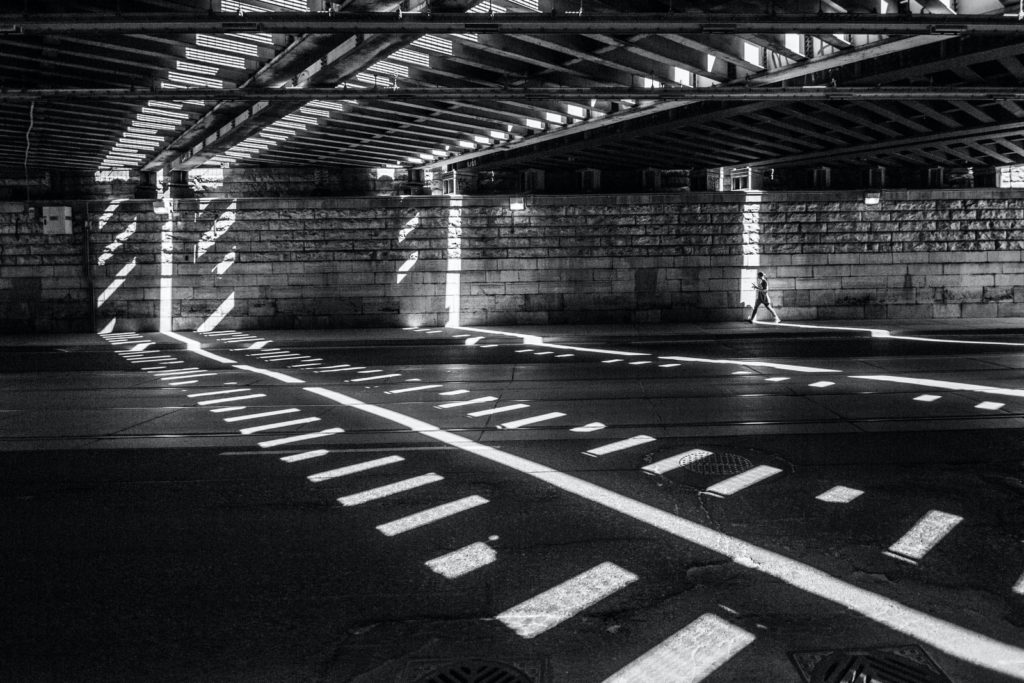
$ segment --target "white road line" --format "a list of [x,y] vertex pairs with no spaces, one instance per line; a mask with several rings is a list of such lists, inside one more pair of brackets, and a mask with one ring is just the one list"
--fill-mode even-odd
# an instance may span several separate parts
[[202,373],[191,373],[161,377],[157,378],[162,381],[179,380],[189,378],[209,377],[217,375],[216,373],[210,372],[204,372]]
[[701,449],[692,449],[687,451],[670,456],[661,460],[645,466],[641,468],[642,472],[658,475],[662,475],[674,470],[697,462],[714,454],[709,451]]
[[306,387],[308,391],[352,409],[390,421],[424,437],[480,457],[666,533],[682,541],[699,546],[725,558],[742,559],[746,566],[806,593],[847,609],[885,627],[906,635],[949,655],[987,670],[1008,675],[1017,680],[1024,680],[1024,648],[1015,643],[1011,644],[958,625],[834,577],[818,568],[642,502],[561,471],[538,467],[534,461],[441,429],[437,426],[382,406],[365,403],[345,394],[320,387]]
[[268,448],[295,442],[320,438],[344,432],[343,428],[331,428],[317,432],[287,437],[258,443],[259,447],[264,448]]
[[372,374],[385,372],[381,369],[367,369],[365,370],[361,370],[356,374]]
[[374,375],[348,380],[348,382],[353,383],[357,383],[390,378],[396,377],[400,377],[402,375],[399,373],[390,373],[392,374]]
[[324,370],[332,369],[347,368],[351,366],[348,364],[339,364],[337,365],[325,366],[321,369]]
[[708,487],[704,492],[725,496],[731,495],[769,478],[781,472],[781,469],[766,465],[760,465]]
[[486,504],[489,500],[477,495],[472,495],[453,502],[446,503],[375,527],[383,534],[390,537],[421,527],[452,516],[464,511]]
[[404,461],[404,458],[396,455],[386,457],[346,466],[310,475],[306,478],[311,482],[316,483],[342,477],[380,467]]
[[606,679],[603,683],[642,683],[646,681],[671,681],[675,683],[699,683],[756,639],[752,634],[712,614],[704,614],[693,622]]
[[235,401],[248,400],[256,398],[266,397],[266,394],[255,393],[242,396],[230,397],[215,399],[210,399],[198,402],[198,405],[210,405]]
[[280,362],[290,360],[308,360],[309,357],[302,354],[295,354],[291,355],[262,359],[268,362]]
[[439,384],[428,384],[426,385],[421,385],[385,391],[386,394],[397,394],[443,387],[443,385]]
[[907,384],[932,388],[952,390],[973,391],[981,393],[992,394],[1015,397],[1024,397],[1024,389],[1013,389],[984,385],[979,385],[955,382],[883,375],[870,375],[866,376],[851,376],[852,379],[860,379]]
[[322,361],[313,361],[287,366],[293,368],[305,368],[314,367],[322,365]]
[[244,393],[251,390],[241,388],[239,389],[231,389],[205,392],[193,394],[186,394],[187,398],[197,398],[209,396],[240,393]]
[[607,364],[618,363],[623,362],[623,359],[617,359],[619,358],[615,359],[611,359],[602,361],[602,363]]
[[833,503],[848,503],[865,493],[860,490],[844,486],[836,486],[816,496],[816,500]]
[[[172,361],[176,359],[173,356],[151,356],[140,359],[129,361],[135,364],[148,364],[165,361]],[[183,362],[182,360],[177,362]]]
[[193,379],[191,380],[169,382],[169,386],[178,386],[195,384],[199,383],[197,379]]
[[262,425],[240,429],[239,432],[244,435],[248,435],[264,431],[286,428],[292,426],[320,421],[320,417],[307,417],[293,420]]
[[319,373],[326,373],[347,372],[356,370],[360,369],[366,366],[356,366],[354,367],[345,367],[330,369],[322,369],[313,371]]
[[512,404],[495,408],[468,413],[468,417],[479,417],[517,410],[530,407],[528,404],[518,403],[520,404]]
[[496,553],[493,548],[482,542],[477,542],[436,558],[429,560],[425,563],[431,570],[449,579],[455,579],[494,562],[496,558]]
[[[135,363],[150,364],[156,364],[152,367],[165,367],[169,365],[175,365],[184,363],[184,361],[178,360],[149,360],[145,361],[137,362]],[[148,366],[146,369],[144,370],[149,370]]]
[[344,506],[352,506],[375,500],[400,493],[443,480],[443,476],[434,473],[424,475],[400,481],[396,483],[371,489],[358,493],[336,499]]
[[167,370],[153,371],[152,374],[156,376],[169,375],[192,372],[201,370],[197,367],[189,367],[191,368],[186,368]]
[[304,380],[292,377],[289,375],[261,368],[258,368],[246,365],[235,365],[236,369],[243,370],[259,374],[276,379],[284,383],[298,384],[305,383]]
[[593,457],[604,455],[651,442],[656,440],[655,438],[647,435],[639,435],[584,451],[584,455],[595,456]]
[[280,460],[282,461],[291,463],[320,457],[329,453],[330,451],[326,449],[317,449],[281,457]]
[[463,401],[449,402],[436,405],[435,408],[442,409],[448,409],[467,406],[481,403],[485,403],[499,400],[498,397],[490,396],[482,397]]
[[523,638],[532,638],[554,627],[604,599],[638,579],[636,575],[610,562],[605,562],[501,613],[495,617]]
[[225,422],[233,422],[274,416],[299,412],[299,408],[289,408],[287,409],[283,409],[271,411],[250,414],[229,418],[225,418]]
[[498,425],[498,429],[516,429],[525,426],[541,422],[553,420],[565,416],[566,413],[556,412],[547,413],[505,423]]
[[898,559],[920,560],[958,524],[963,521],[962,517],[936,510],[931,510],[923,517],[899,540],[888,548],[889,552],[885,553]]

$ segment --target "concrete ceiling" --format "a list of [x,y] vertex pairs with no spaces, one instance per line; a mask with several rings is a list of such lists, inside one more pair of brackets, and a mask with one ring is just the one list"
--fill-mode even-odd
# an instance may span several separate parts
[[[586,0],[448,0],[421,5],[380,1],[268,0],[108,0],[95,1],[9,0],[0,5],[0,169],[192,169],[208,164],[459,168],[696,168],[739,165],[783,167],[837,162],[863,165],[986,166],[1024,163],[1024,24],[1018,18],[1018,2],[967,1],[918,4],[783,0],[766,4],[738,0],[698,3],[663,0],[621,3]],[[180,91],[180,100],[169,100],[167,90]]]

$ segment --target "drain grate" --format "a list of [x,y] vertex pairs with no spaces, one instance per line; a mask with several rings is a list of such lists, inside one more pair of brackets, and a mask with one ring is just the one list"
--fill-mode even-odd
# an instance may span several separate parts
[[703,452],[698,452],[693,454],[684,454],[679,463],[681,467],[696,473],[706,475],[735,475],[753,468],[752,461],[742,456],[726,453],[714,453],[705,456]]
[[902,645],[904,646],[789,653],[805,683],[953,683],[918,645]]
[[518,669],[506,663],[483,660],[467,660],[455,662],[439,662],[427,665],[433,669],[415,679],[415,683],[534,683],[533,679]]

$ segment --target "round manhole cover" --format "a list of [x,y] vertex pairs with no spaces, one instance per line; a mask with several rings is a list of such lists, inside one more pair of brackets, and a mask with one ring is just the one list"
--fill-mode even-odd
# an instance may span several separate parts
[[750,460],[742,456],[726,453],[713,453],[707,456],[699,451],[692,454],[688,453],[683,455],[680,461],[681,466],[695,473],[707,475],[736,475],[749,469],[754,465]]
[[530,677],[510,665],[492,661],[474,660],[449,663],[439,665],[430,673],[418,679],[415,683],[533,683]]

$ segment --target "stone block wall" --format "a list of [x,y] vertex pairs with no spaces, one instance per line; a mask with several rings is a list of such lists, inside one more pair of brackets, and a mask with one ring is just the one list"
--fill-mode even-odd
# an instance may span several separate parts
[[73,202],[74,228],[72,235],[44,235],[37,207],[21,203],[0,204],[0,327],[3,331],[156,330],[164,319],[175,329],[351,327],[441,325],[456,318],[465,325],[742,320],[749,312],[753,272],[766,270],[780,311],[789,320],[1024,316],[1024,193],[1014,190],[976,189],[952,191],[885,191],[879,205],[865,206],[862,193],[700,193],[529,197],[524,208],[513,211],[506,196],[452,197],[283,198],[175,200],[168,207],[151,201]]

